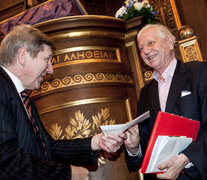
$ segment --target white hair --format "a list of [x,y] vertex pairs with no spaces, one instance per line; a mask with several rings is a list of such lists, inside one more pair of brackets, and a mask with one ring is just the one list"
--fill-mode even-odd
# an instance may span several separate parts
[[176,39],[175,37],[169,30],[166,26],[159,24],[149,24],[145,25],[138,33],[137,38],[137,41],[142,33],[143,32],[147,29],[150,28],[157,28],[158,32],[157,30],[158,34],[157,35],[164,39],[164,38],[169,37],[171,38],[174,44],[176,43]]

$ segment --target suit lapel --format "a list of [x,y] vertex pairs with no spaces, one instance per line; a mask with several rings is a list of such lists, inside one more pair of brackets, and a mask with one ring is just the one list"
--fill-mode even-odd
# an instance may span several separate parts
[[182,89],[183,89],[184,85],[185,85],[188,78],[187,74],[186,76],[186,71],[184,65],[180,62],[178,60],[177,66],[175,70],[175,71],[171,84],[167,100],[166,107],[165,111],[168,112],[172,112],[173,107],[174,107],[177,100],[180,97]]
[[4,71],[4,70],[0,65],[0,76],[2,76],[7,82],[11,88],[16,90],[17,91],[15,86],[8,74]]
[[[21,99],[15,86],[13,82],[9,76],[0,65],[0,75],[3,79],[7,80],[6,81],[9,85],[12,90],[9,91],[13,93],[11,94],[14,96],[16,96],[15,101],[17,100],[22,109],[21,111],[22,113],[21,115],[25,117],[21,118],[27,120],[23,123],[27,122],[28,124],[28,128],[29,126],[32,133],[35,137],[36,139],[37,137],[37,142],[39,145],[41,150],[42,147],[38,137],[33,133],[33,129],[31,125],[30,120],[25,109]],[[37,121],[39,127],[41,127],[42,132],[44,132],[44,130],[42,130],[43,128],[41,123],[40,125],[40,122],[37,110],[36,111],[36,107],[33,103],[32,105],[33,107],[33,111],[35,107],[35,109],[34,114],[33,114]],[[46,135],[45,133],[42,133],[43,138],[46,143],[46,147],[48,152],[50,151],[49,148],[49,141],[48,143]],[[31,135],[27,134],[25,135],[29,136]],[[48,156],[50,159],[50,154]],[[24,129],[23,127],[22,129]],[[30,143],[32,143],[31,141]]]
[[149,89],[149,92],[148,93],[150,97],[150,102],[151,100],[152,107],[155,111],[155,112],[160,110],[160,104],[158,90],[158,82],[155,80],[153,80],[152,85]]
[[9,85],[14,91],[11,92],[15,92],[17,93],[13,93],[16,97],[16,98],[19,102],[21,104],[22,110],[23,110],[26,117],[27,117],[27,114],[24,108],[24,106],[21,99],[15,86],[13,82],[9,76],[1,66],[0,67],[0,76],[2,76],[6,81]]

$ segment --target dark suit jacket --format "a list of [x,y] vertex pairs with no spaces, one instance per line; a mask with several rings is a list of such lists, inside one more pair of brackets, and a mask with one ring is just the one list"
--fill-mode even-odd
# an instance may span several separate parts
[[55,179],[53,180],[65,179],[69,180],[71,175],[70,168],[63,164],[70,164],[82,166],[87,166],[92,164],[96,164],[98,153],[91,150],[91,138],[66,141],[67,140],[59,141],[54,141],[47,133],[40,121],[38,113],[34,103],[32,105],[33,115],[37,122],[45,143],[48,154],[48,158],[44,160],[42,149],[39,138],[33,134],[30,122],[20,97],[13,83],[5,71],[0,66],[0,180],[8,179],[23,180],[32,179],[36,180],[47,179]]
[[[179,115],[185,117],[200,121],[201,125],[198,137],[196,141],[190,144],[188,148],[185,150],[183,152],[195,166],[193,171],[197,170],[196,174],[200,173],[203,179],[207,179],[207,128],[207,67],[207,63],[192,62],[184,64],[178,61],[172,81],[167,100],[166,107],[165,111],[171,113]],[[141,140],[140,141],[142,149],[144,154],[147,147],[147,144],[154,124],[157,114],[160,109],[158,90],[158,84],[156,80],[152,80],[151,82],[144,87],[141,91],[140,98],[138,104],[138,116],[150,109],[150,119],[146,121],[139,125],[140,135]],[[137,170],[140,166],[143,158],[130,158],[126,152],[126,157],[128,168],[132,171]],[[190,91],[192,94],[182,97],[181,96],[181,92],[185,90]]]

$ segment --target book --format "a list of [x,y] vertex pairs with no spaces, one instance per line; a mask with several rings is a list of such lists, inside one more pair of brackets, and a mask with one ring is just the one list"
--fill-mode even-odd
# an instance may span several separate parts
[[196,140],[197,136],[200,126],[200,122],[194,120],[164,112],[159,111],[153,128],[152,131],[143,161],[141,168],[141,173],[156,173],[163,172],[156,168],[158,164],[167,160],[171,157],[177,155],[186,148],[191,142]]

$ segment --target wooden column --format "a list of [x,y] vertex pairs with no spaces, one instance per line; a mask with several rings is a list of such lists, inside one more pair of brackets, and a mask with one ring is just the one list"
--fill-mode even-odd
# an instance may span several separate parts
[[141,21],[142,17],[136,17],[126,21],[126,31],[125,36],[126,34],[125,43],[127,48],[129,59],[131,66],[132,71],[134,76],[135,86],[137,98],[139,95],[141,89],[145,84],[145,79],[143,73],[143,64],[141,59],[139,55],[139,52],[137,42],[137,35],[141,27]]
[[[116,18],[105,16],[86,15],[84,16],[74,16],[57,19],[38,24],[35,26],[44,32],[55,42],[56,48],[53,60],[54,74],[46,77],[40,89],[32,92],[31,96],[34,99],[39,111],[44,126],[54,139],[64,139],[83,138],[94,135],[100,131],[99,125],[110,124],[125,123],[136,116],[136,106],[137,100],[133,75],[125,42],[126,38],[126,26],[125,21]],[[125,163],[123,151],[122,150],[113,156],[100,151],[99,165],[96,171],[91,172],[92,179],[96,180],[106,180],[110,179],[117,180],[138,180],[138,173],[129,173]]]

